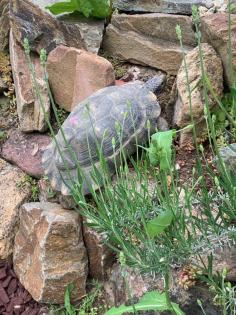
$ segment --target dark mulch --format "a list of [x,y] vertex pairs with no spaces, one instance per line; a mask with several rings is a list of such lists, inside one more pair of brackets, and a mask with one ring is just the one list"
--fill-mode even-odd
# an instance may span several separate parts
[[11,263],[7,262],[8,263],[0,263],[0,315],[40,315],[47,314],[46,309],[33,300],[30,294],[26,291],[17,278],[13,270]]

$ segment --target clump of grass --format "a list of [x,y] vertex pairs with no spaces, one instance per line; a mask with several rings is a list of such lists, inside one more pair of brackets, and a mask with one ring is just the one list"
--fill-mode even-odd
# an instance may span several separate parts
[[35,202],[39,200],[39,189],[37,180],[28,175],[26,175],[17,183],[17,187],[24,190],[26,189],[30,189],[31,191],[31,193],[30,200]]

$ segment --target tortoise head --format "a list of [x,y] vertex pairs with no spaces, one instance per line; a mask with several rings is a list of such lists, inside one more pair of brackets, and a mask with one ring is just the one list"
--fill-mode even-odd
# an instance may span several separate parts
[[150,91],[156,94],[160,93],[164,89],[166,82],[166,75],[162,74],[158,75],[157,75],[149,79],[145,84],[145,88]]

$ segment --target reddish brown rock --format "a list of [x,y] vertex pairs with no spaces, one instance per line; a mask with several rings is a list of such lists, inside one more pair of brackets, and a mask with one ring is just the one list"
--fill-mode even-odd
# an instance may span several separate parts
[[64,46],[59,46],[49,54],[48,58],[47,67],[50,85],[56,102],[59,106],[69,111],[70,111],[83,100],[96,91],[107,86],[115,84],[115,79],[114,70],[110,62],[104,58],[91,53],[73,48],[69,48]]
[[71,297],[75,301],[83,297],[86,293],[85,289],[87,276],[87,256],[83,241],[82,233],[79,214],[73,211],[64,210],[58,204],[48,203],[29,203],[23,205],[21,209],[20,224],[15,240],[13,259],[14,269],[22,284],[29,292],[35,300],[43,303],[64,304],[64,295],[67,287],[71,282],[75,286]]
[[50,112],[50,102],[46,85],[39,57],[36,54],[32,54],[31,59],[35,69],[38,88],[40,92],[43,104],[41,104],[39,97],[36,95],[35,88],[32,83],[32,81],[24,50],[16,41],[11,32],[10,37],[10,56],[13,72],[13,76],[15,88],[17,105],[17,109],[20,125],[21,130],[25,132],[39,131],[41,132],[46,130],[47,126],[43,109],[43,105],[45,111],[48,116]]
[[202,30],[203,41],[210,43],[221,57],[224,69],[224,75],[227,81],[228,85],[231,85],[233,81],[231,77],[231,70],[233,70],[234,80],[235,82],[236,64],[236,15],[234,14],[231,15],[231,22],[232,26],[231,27],[232,35],[231,39],[232,47],[232,64],[230,63],[228,51],[228,13],[219,12],[219,13],[207,15],[202,20]]
[[0,261],[8,258],[12,254],[13,248],[13,242],[19,220],[19,208],[21,204],[25,202],[30,195],[30,189],[26,187],[22,190],[19,183],[23,180],[25,175],[22,171],[1,159],[0,160]]
[[65,24],[57,20],[56,18],[44,11],[38,6],[34,4],[28,0],[11,0],[10,13],[10,22],[13,33],[18,43],[22,44],[26,37],[29,41],[30,45],[32,51],[39,53],[41,49],[46,49],[47,53],[54,49],[57,46],[61,44],[78,48],[86,48],[79,29],[74,27],[70,24]]
[[105,280],[107,277],[107,275],[114,262],[114,254],[108,246],[104,244],[104,236],[93,229],[86,225],[86,220],[84,219],[83,229],[83,233],[85,245],[87,250],[89,263],[89,273],[92,278],[100,280]]
[[38,178],[44,174],[43,169],[41,163],[41,159],[43,151],[51,141],[50,137],[46,135],[34,134],[24,134],[20,131],[16,131],[11,134],[7,141],[3,144],[1,152],[2,157],[8,161],[16,165],[26,173],[34,177]]

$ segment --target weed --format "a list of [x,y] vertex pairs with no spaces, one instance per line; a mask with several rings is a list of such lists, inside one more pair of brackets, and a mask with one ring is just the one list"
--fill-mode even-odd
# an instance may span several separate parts
[[26,175],[17,183],[17,187],[24,190],[25,189],[30,189],[31,191],[31,197],[30,199],[35,202],[36,201],[38,201],[39,197],[39,189],[37,180],[28,175]]
[[83,299],[78,307],[75,307],[71,302],[71,294],[73,289],[73,285],[69,285],[66,289],[64,301],[64,307],[60,308],[55,307],[55,306],[51,307],[51,308],[56,315],[97,315],[101,312],[100,311],[104,309],[104,306],[102,306],[96,307],[95,304],[100,297],[101,293],[101,286],[98,282],[94,281],[92,284],[93,288],[89,294]]

